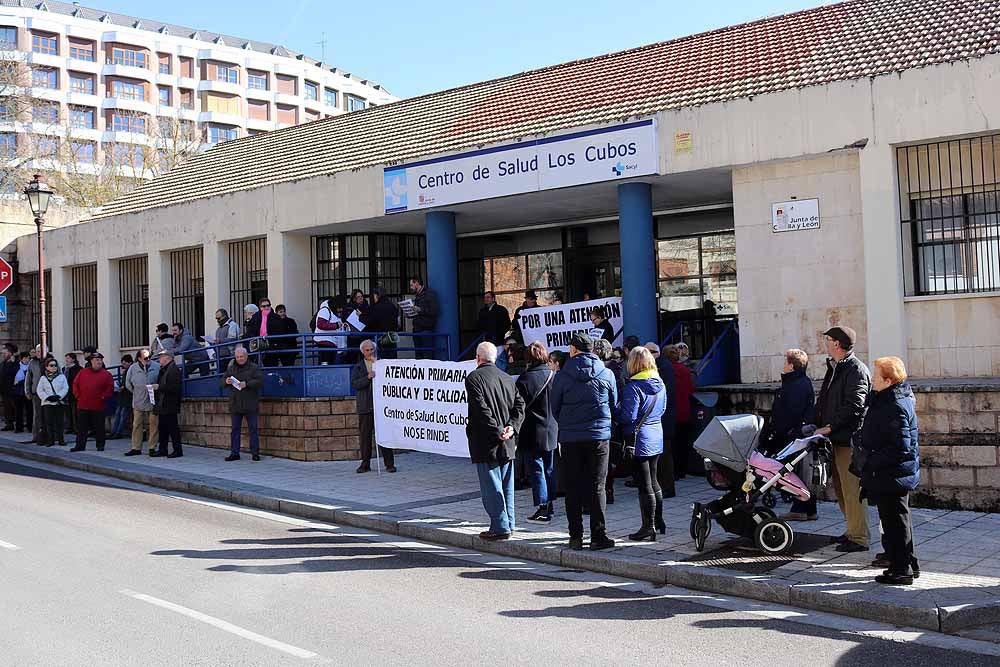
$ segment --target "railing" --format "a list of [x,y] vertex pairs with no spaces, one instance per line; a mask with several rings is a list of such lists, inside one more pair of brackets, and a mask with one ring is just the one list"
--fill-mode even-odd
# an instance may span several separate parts
[[680,342],[683,338],[683,330],[684,322],[677,322],[671,330],[666,335],[660,344],[661,350],[668,345]]
[[[304,333],[235,340],[203,347],[177,354],[177,362],[182,371],[184,396],[205,398],[228,396],[221,384],[220,378],[231,360],[237,345],[252,350],[261,341],[266,341],[267,348],[249,352],[250,359],[263,369],[265,380],[261,396],[291,398],[314,397],[343,397],[355,395],[350,380],[352,366],[361,358],[360,345],[364,340],[374,340],[380,358],[421,358],[447,360],[452,358],[452,344],[448,334],[428,332],[397,332],[397,345],[379,343],[387,335],[383,332],[339,332]],[[337,347],[320,344],[333,338]]]
[[709,350],[696,366],[697,386],[706,386],[738,382],[740,371],[738,320],[732,320],[713,343]]
[[481,333],[454,359],[454,361],[461,361],[473,358],[475,349],[478,344],[484,340],[485,334]]

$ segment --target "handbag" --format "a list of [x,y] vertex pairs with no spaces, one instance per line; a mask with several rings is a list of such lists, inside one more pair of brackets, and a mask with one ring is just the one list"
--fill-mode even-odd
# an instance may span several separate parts
[[256,338],[249,341],[249,352],[254,353],[265,351],[270,347],[267,338]]
[[399,341],[399,337],[398,333],[394,332],[388,332],[380,336],[377,342],[379,346],[398,346]]

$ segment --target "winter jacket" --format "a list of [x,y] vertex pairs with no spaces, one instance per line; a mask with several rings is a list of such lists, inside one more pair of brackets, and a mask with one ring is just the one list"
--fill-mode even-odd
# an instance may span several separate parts
[[431,289],[424,287],[420,292],[413,297],[414,304],[417,308],[419,312],[413,317],[413,331],[418,332],[430,332],[435,331],[439,314],[439,303],[436,293]]
[[[486,463],[490,468],[514,460],[517,437],[524,419],[524,400],[516,390],[514,380],[490,363],[484,363],[466,377],[465,384],[468,402],[468,419],[466,429],[472,463]],[[501,432],[508,426],[512,427],[515,436],[505,440],[501,440]]]
[[103,367],[96,370],[89,365],[80,371],[74,381],[72,389],[79,410],[95,411],[104,412],[107,400],[114,394],[114,381],[110,373]]
[[70,389],[69,399],[75,402],[75,398],[72,396],[72,392],[71,390],[76,377],[83,368],[77,363],[68,365],[62,370],[67,380],[67,384]]
[[382,296],[377,303],[372,303],[369,309],[368,316],[366,323],[366,331],[378,333],[394,332],[399,330],[399,316],[398,307],[386,297]]
[[801,427],[812,419],[814,411],[815,396],[812,382],[806,374],[804,369],[781,374],[781,387],[774,400],[771,420],[762,437],[763,447],[767,452],[777,453],[795,439],[801,436]]
[[[221,345],[230,341],[235,341],[240,339],[240,329],[238,324],[230,317],[226,322],[217,328],[215,335],[215,345]],[[218,357],[226,358],[233,356],[233,348],[230,346],[216,348],[216,353]]]
[[[275,331],[268,331],[272,335],[290,335],[299,333],[297,322],[292,318],[278,316],[278,320],[275,324]],[[295,337],[279,338],[272,343],[274,347],[280,349],[297,349],[299,346],[299,339]]]
[[661,421],[665,440],[675,438],[676,430],[676,376],[673,365],[669,358],[662,354],[657,360],[657,368],[659,376],[664,385],[666,393],[666,408]]
[[368,377],[368,369],[363,357],[352,367],[351,376],[351,383],[356,392],[356,406],[357,414],[368,414],[373,412],[373,399],[372,392],[373,380]]
[[174,352],[177,346],[176,342],[172,335],[168,333],[164,333],[157,336],[155,336],[150,345],[151,357],[156,358],[161,350],[165,350],[170,352]]
[[[264,375],[260,368],[249,359],[244,365],[238,364],[234,358],[229,364],[220,381],[220,386],[229,391],[229,405],[231,414],[255,414],[259,413],[260,391],[264,383]],[[226,382],[230,376],[247,385],[239,390]]]
[[195,341],[194,337],[189,330],[183,329],[180,336],[180,340],[175,340],[174,354],[182,356],[183,361],[188,364],[203,362],[208,360],[208,355],[206,350]]
[[613,326],[609,321],[605,319],[598,325],[593,328],[598,329],[602,331],[600,338],[613,344],[616,336]]
[[671,361],[675,376],[675,391],[676,399],[674,403],[676,424],[686,424],[692,421],[691,397],[694,392],[694,382],[692,373],[687,366],[677,361]]
[[853,353],[849,354],[837,364],[828,358],[826,373],[816,406],[815,424],[820,427],[830,425],[832,430],[828,437],[834,445],[849,446],[861,428],[865,413],[867,398],[871,388],[871,379],[869,370]]
[[[245,325],[244,332],[244,337],[249,339],[252,338],[259,338],[263,318],[262,311],[258,310]],[[281,324],[279,323],[280,317],[275,313],[273,309],[269,309],[267,317],[267,332],[268,336],[281,334]]]
[[[330,332],[343,330],[343,324],[335,312],[328,300],[324,300],[321,304],[314,318],[315,322],[314,334],[322,334]],[[313,341],[316,345],[339,347],[345,345],[345,340],[343,336],[333,335],[317,335],[313,337]]]
[[29,360],[28,368],[25,379],[25,394],[29,399],[37,397],[37,389],[39,381],[44,374],[42,366],[39,360],[33,358]]
[[918,486],[920,479],[920,465],[918,447],[918,422],[915,410],[915,398],[909,385],[904,382],[870,394],[867,412],[857,442],[863,464],[860,483],[869,498],[904,495]]
[[[358,318],[365,326],[366,331],[368,327],[368,319],[370,311],[370,307],[366,300],[360,304],[357,304],[352,302],[347,304],[341,311],[341,319],[346,323],[351,314],[356,311],[360,311]],[[348,324],[348,330],[355,331],[352,325]]]
[[170,362],[161,366],[159,370],[156,383],[158,387],[155,393],[155,403],[153,412],[158,415],[176,415],[180,413],[182,390],[182,382],[181,373],[176,363]]
[[492,307],[484,306],[480,309],[478,316],[478,330],[483,336],[484,341],[491,342],[498,346],[502,345],[508,331],[509,331],[511,322],[509,312],[504,306],[494,303]]
[[[47,375],[42,378],[38,384],[37,395],[40,400],[43,407],[59,407],[69,392],[69,386],[65,377],[60,373],[58,373],[51,378]],[[53,397],[57,400],[48,400]]]
[[532,309],[523,304],[515,310],[512,320],[512,325],[511,329],[512,335],[518,342],[518,343],[524,347],[525,343],[522,330],[521,317],[522,313],[526,310]]
[[0,363],[0,392],[4,395],[10,395],[13,391],[16,377],[19,365],[16,359],[12,358],[8,360]]
[[[661,454],[664,448],[663,430],[661,421],[666,409],[666,390],[656,370],[639,372],[627,382],[623,391],[620,402],[616,407],[616,420],[620,425],[623,435],[628,436],[636,432],[635,449],[635,457],[648,457]],[[640,418],[648,411],[650,411],[643,421],[639,423]]]
[[612,373],[593,353],[582,353],[568,359],[564,367],[553,380],[551,395],[551,407],[559,428],[559,442],[564,443],[602,441],[610,440],[612,423],[611,411],[618,401],[616,382]]
[[544,363],[529,368],[517,378],[515,385],[525,404],[525,416],[518,437],[518,447],[532,457],[544,452],[556,450],[558,443],[558,428],[550,408],[550,396],[555,374]]
[[144,412],[151,412],[154,404],[150,401],[146,385],[157,384],[159,372],[159,364],[151,361],[145,369],[140,363],[136,362],[129,367],[125,380],[125,388],[132,393],[132,409]]

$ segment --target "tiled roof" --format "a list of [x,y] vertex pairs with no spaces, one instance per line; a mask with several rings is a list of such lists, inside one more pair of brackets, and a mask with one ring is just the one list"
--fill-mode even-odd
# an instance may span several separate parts
[[980,57],[1000,51],[1000,2],[976,0],[854,0],[484,82],[224,143],[102,208],[100,218],[316,176],[406,160],[590,124],[614,122],[667,109],[682,108],[838,81],[878,76],[913,68]]
[[[0,7],[32,9],[101,22],[108,24],[165,34],[176,37],[187,38],[279,56],[295,58],[330,71],[339,71],[326,64],[285,48],[279,45],[166,23],[152,19],[142,18],[81,6],[77,4],[47,0],[0,0]],[[382,88],[378,84],[341,71],[346,76],[376,88]]]

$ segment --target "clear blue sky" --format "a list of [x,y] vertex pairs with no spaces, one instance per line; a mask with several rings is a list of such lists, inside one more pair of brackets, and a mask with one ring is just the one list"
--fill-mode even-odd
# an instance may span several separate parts
[[319,59],[324,54],[319,42],[326,39],[325,61],[385,85],[394,94],[408,97],[584,57],[597,55],[765,17],[831,3],[824,0],[644,0],[629,2],[610,0],[375,0],[268,0],[177,0],[161,3],[138,3],[133,0],[83,0],[82,5],[280,44]]

